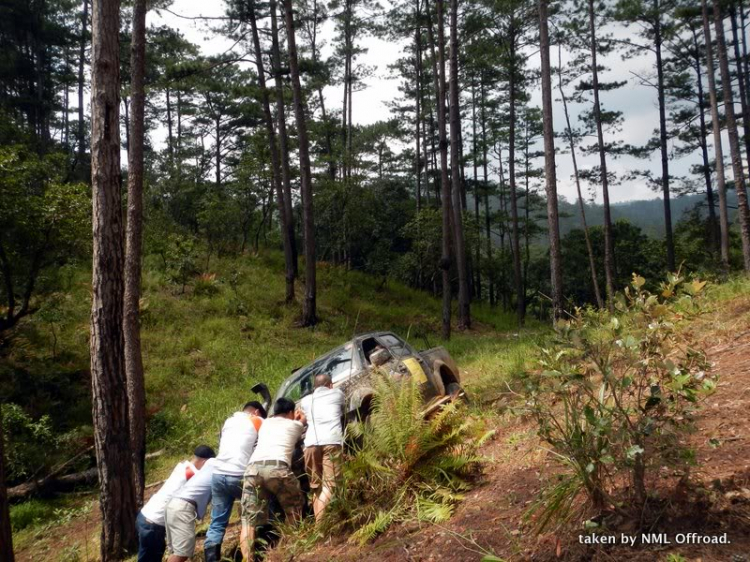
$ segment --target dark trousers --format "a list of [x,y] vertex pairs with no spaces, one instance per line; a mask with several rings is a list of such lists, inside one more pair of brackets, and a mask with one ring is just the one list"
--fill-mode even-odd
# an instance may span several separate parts
[[138,536],[139,548],[137,562],[161,562],[166,549],[166,530],[164,526],[155,524],[147,521],[143,514],[139,512],[136,521],[136,528]]

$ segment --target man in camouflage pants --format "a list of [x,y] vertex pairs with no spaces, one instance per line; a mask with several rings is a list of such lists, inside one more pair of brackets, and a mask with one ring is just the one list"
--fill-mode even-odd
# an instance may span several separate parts
[[291,469],[293,451],[304,431],[305,416],[300,412],[295,412],[295,402],[281,397],[274,405],[274,416],[264,421],[258,433],[258,440],[244,475],[243,490],[241,502],[241,515],[242,519],[240,545],[244,560],[251,560],[254,554],[255,528],[266,523],[268,514],[268,500],[271,495],[275,496],[289,521],[299,520],[304,500],[299,482]]

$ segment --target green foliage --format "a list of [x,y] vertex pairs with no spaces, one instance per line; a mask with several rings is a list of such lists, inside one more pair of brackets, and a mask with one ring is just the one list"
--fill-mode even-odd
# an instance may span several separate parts
[[18,404],[7,403],[2,405],[3,429],[3,434],[6,464],[5,468],[8,481],[15,482],[34,475],[47,465],[47,458],[50,448],[56,444],[57,437],[55,433],[49,416],[45,415],[33,420]]
[[542,372],[528,379],[529,402],[541,436],[568,471],[559,482],[549,488],[532,511],[538,515],[537,523],[540,530],[553,521],[563,522],[570,516],[578,493],[584,491],[593,509],[600,511],[608,507],[624,511],[631,507],[639,510],[646,500],[650,483],[648,476],[664,465],[684,472],[688,470],[692,456],[679,439],[688,429],[699,400],[714,391],[717,382],[707,372],[708,365],[703,353],[686,345],[680,336],[678,325],[682,319],[700,311],[700,296],[706,282],[670,275],[655,295],[644,289],[646,279],[634,274],[631,285],[617,300],[617,315],[611,316],[601,311],[579,309],[573,319],[558,322],[556,345],[542,350]]
[[344,464],[342,483],[326,515],[325,526],[332,531],[351,531],[351,541],[365,543],[384,531],[394,522],[415,517],[424,521],[441,522],[449,518],[463,491],[469,489],[471,480],[480,472],[481,460],[477,455],[478,448],[487,435],[481,423],[468,417],[465,409],[460,403],[451,403],[427,420],[421,415],[424,406],[419,389],[411,380],[398,382],[387,376],[378,376],[372,414],[369,420],[352,424],[346,430],[358,445]]
[[89,247],[90,219],[90,199],[85,185],[68,183],[65,178],[65,159],[61,154],[53,153],[40,157],[19,144],[0,147],[0,268],[0,297],[2,301],[0,313],[7,318],[8,328],[18,319],[32,310],[31,299],[37,294],[54,290],[54,283],[43,283],[45,274],[63,265],[76,256],[85,255]]

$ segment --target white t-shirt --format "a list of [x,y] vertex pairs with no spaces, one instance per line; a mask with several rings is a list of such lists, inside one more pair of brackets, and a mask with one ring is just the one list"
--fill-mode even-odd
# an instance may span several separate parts
[[313,393],[303,398],[300,402],[300,408],[306,416],[308,425],[304,443],[305,447],[329,445],[343,445],[343,437],[342,419],[345,407],[345,394],[338,388],[317,387]]
[[196,506],[197,518],[202,520],[208,505],[211,500],[211,489],[212,477],[216,464],[214,459],[208,459],[203,466],[202,469],[174,494],[173,499],[180,499],[195,502]]
[[258,441],[249,463],[272,460],[285,462],[291,467],[293,452],[296,444],[300,439],[305,427],[298,421],[280,417],[273,417],[264,420],[258,435]]
[[227,419],[222,429],[218,453],[216,460],[214,472],[217,474],[237,476],[243,475],[256,444],[258,432],[262,423],[262,418],[243,412],[237,412]]
[[142,508],[141,511],[144,517],[155,524],[165,526],[165,513],[167,505],[176,492],[180,490],[199,470],[190,461],[184,461],[176,465],[171,474],[161,487],[149,500]]

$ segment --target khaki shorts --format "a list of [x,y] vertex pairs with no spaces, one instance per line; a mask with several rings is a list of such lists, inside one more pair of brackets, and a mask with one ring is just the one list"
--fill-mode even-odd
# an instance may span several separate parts
[[319,446],[311,446],[304,449],[304,458],[306,471],[310,479],[310,488],[317,492],[324,485],[332,490],[339,479],[341,474],[342,452],[342,445],[323,445]]
[[268,500],[271,495],[275,496],[288,518],[294,512],[300,512],[303,506],[304,499],[299,482],[293,472],[287,466],[280,466],[257,464],[250,464],[245,472],[241,502],[241,517],[243,522],[255,526],[266,525],[268,518]]
[[169,553],[182,557],[192,557],[195,551],[196,540],[195,533],[195,529],[197,517],[195,506],[190,503],[178,498],[174,498],[169,503],[166,510],[165,519],[167,548]]

